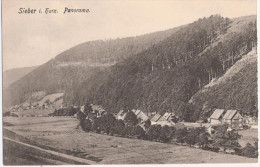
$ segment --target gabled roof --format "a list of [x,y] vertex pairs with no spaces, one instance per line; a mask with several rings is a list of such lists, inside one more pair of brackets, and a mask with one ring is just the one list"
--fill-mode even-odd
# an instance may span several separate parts
[[149,118],[145,113],[141,111],[140,113],[139,111],[139,115],[138,113],[137,118],[139,118],[144,121],[148,120]]
[[166,118],[162,116],[162,117],[159,118],[158,123],[160,121],[164,121],[169,122]]
[[237,110],[227,110],[226,114],[224,115],[223,119],[232,119],[235,115],[237,112]]
[[132,112],[136,115],[137,115],[142,111],[140,110],[132,110]]
[[167,120],[172,116],[174,116],[174,114],[172,113],[167,112],[162,116]]
[[154,115],[154,117],[150,120],[153,122],[157,122],[162,116],[159,114],[158,114]]
[[210,119],[219,119],[222,114],[223,114],[225,110],[223,109],[216,109],[210,117]]
[[116,115],[119,116],[123,116],[124,114],[124,110],[120,110],[118,114]]

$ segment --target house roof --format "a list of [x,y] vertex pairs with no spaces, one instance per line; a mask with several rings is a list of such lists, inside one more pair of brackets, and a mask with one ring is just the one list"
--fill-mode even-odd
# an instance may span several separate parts
[[132,112],[136,115],[137,115],[142,111],[140,110],[132,110]]
[[223,109],[216,109],[210,117],[210,119],[219,119],[222,114],[223,114],[225,110]]
[[153,122],[157,122],[162,116],[159,114],[158,114],[154,115],[154,117],[150,120]]
[[166,118],[162,116],[162,117],[159,118],[158,122],[165,121],[169,122]]
[[236,115],[237,111],[238,110],[227,110],[226,114],[224,115],[223,119],[231,119]]
[[124,110],[120,110],[117,115],[118,116],[122,116],[124,114]]
[[167,112],[163,115],[164,118],[168,120],[168,119],[175,114]]
[[137,116],[137,118],[139,118],[144,121],[148,120],[149,118],[144,112],[140,111]]

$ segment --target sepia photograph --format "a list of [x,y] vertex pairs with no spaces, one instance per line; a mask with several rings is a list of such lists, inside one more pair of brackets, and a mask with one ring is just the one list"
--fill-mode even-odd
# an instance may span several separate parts
[[2,166],[17,166],[32,165],[36,166],[57,165],[147,165],[151,164],[164,165],[188,164],[186,165],[243,164],[258,165],[258,128],[257,25],[257,0],[108,0],[1,0],[2,48],[2,138]]

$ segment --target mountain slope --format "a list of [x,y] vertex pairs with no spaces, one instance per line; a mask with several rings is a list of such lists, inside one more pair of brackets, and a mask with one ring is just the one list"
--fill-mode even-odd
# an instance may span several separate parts
[[104,70],[115,63],[138,53],[163,40],[178,31],[182,26],[163,31],[157,32],[139,36],[105,41],[94,41],[83,43],[65,51],[46,63],[40,66],[20,79],[10,85],[9,88],[3,91],[4,96],[3,101],[4,106],[8,106],[21,103],[29,99],[33,92],[43,91],[48,94],[63,92],[73,87],[74,84],[80,83],[85,80],[94,73],[98,73],[99,71]]
[[4,89],[8,87],[11,84],[15,82],[23,77],[38,67],[39,66],[31,66],[33,67],[28,67],[16,68],[4,71],[3,74],[3,87]]
[[[214,109],[212,108],[217,108],[236,109],[241,110],[241,113],[248,115],[257,115],[257,54],[255,49],[254,49],[237,62],[221,77],[205,86],[203,89],[195,94],[190,102],[197,106],[201,106],[205,103],[207,103],[208,107]],[[207,113],[200,112],[196,114],[201,117]]]
[[[231,21],[217,15],[201,19],[181,29],[175,34],[161,42],[140,53],[112,66],[109,70],[89,78],[85,81],[68,90],[65,94],[65,102],[68,104],[76,104],[81,105],[87,102],[101,105],[112,112],[117,112],[123,108],[137,108],[149,112],[162,112],[169,111],[178,114],[181,119],[188,121],[197,119],[192,117],[195,112],[194,108],[188,102],[191,97],[204,85],[208,84],[211,80],[222,75],[241,55],[246,53],[252,49],[252,41],[256,41],[256,33],[255,16],[240,18],[240,21]],[[220,35],[215,35],[214,39],[211,43],[209,37],[219,32]],[[221,29],[215,25],[226,25]]]

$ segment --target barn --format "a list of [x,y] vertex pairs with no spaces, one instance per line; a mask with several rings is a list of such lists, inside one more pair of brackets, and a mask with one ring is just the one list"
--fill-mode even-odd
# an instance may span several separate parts
[[212,124],[221,124],[222,123],[222,119],[225,113],[225,110],[223,109],[216,109],[211,116],[210,115],[209,122]]
[[233,129],[237,129],[242,128],[243,117],[240,114],[238,110],[227,110],[224,116],[223,117],[223,123],[226,123],[232,126],[230,127]]

